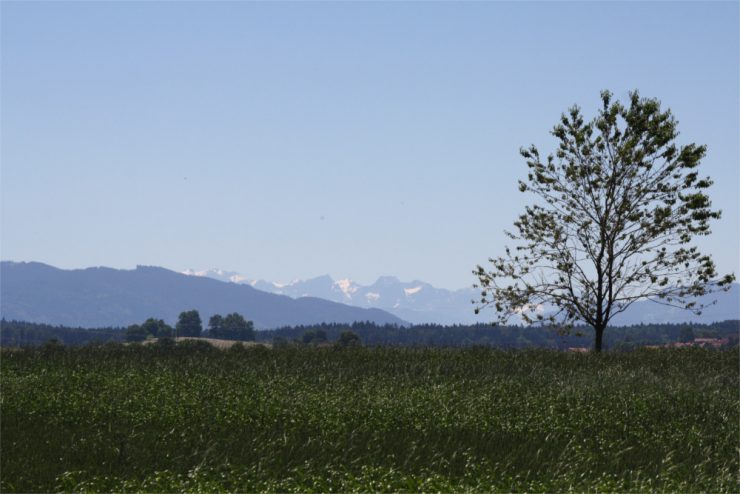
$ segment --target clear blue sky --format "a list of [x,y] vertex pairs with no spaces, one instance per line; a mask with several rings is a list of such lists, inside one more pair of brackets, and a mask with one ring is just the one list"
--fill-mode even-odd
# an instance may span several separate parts
[[63,267],[159,265],[174,269],[220,267],[276,282],[327,274],[367,283],[386,273],[454,289],[473,284],[472,267],[503,251],[504,235],[527,200],[515,184],[526,171],[518,147],[535,143],[548,152],[555,145],[549,131],[565,108],[576,102],[592,117],[601,89],[610,89],[621,99],[633,88],[662,100],[678,117],[682,143],[693,141],[710,146],[702,169],[717,181],[710,194],[725,216],[701,244],[723,270],[739,273],[739,57],[738,3],[583,3],[392,3],[2,2],[2,259],[35,260]]

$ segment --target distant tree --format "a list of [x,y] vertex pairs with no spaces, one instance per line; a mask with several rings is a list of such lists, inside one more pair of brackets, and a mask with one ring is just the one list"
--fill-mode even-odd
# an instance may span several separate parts
[[251,341],[255,339],[253,324],[253,322],[247,320],[241,315],[237,313],[228,314],[224,319],[224,327],[229,333],[232,339],[244,341]]
[[282,336],[275,336],[272,341],[272,344],[273,348],[284,348],[290,345],[288,339]]
[[141,341],[145,340],[148,335],[147,330],[143,328],[139,325],[135,324],[129,326],[126,330],[125,335],[126,341],[132,342]]
[[189,310],[181,313],[175,328],[176,336],[189,337],[200,337],[202,330],[202,322],[199,314],[197,310]]
[[222,339],[227,339],[245,341],[253,341],[255,338],[254,330],[252,321],[245,320],[243,316],[237,313],[231,313],[224,317],[217,315],[213,316],[209,321],[209,333],[212,337]]
[[41,348],[44,352],[52,353],[56,353],[64,350],[64,345],[56,338],[51,338],[42,345]]
[[691,326],[686,326],[681,329],[679,338],[681,342],[693,342],[695,338],[695,335],[693,330]]
[[126,341],[141,341],[146,339],[146,330],[137,324],[133,324],[126,329]]
[[337,346],[344,347],[360,346],[361,342],[360,337],[355,333],[351,331],[343,331],[336,342]]
[[208,327],[209,336],[214,337],[214,335],[221,333],[223,328],[223,318],[220,314],[216,314],[211,316],[209,320]]
[[550,323],[567,331],[576,322],[584,322],[594,329],[596,351],[601,351],[604,330],[613,318],[639,300],[644,299],[700,313],[703,307],[695,298],[728,287],[735,276],[729,275],[719,279],[712,259],[690,244],[694,236],[710,234],[709,221],[720,217],[720,211],[712,210],[709,198],[704,192],[713,182],[707,177],[700,177],[696,169],[707,151],[705,146],[693,144],[676,145],[677,123],[670,111],[661,111],[658,100],[641,98],[634,91],[627,106],[612,100],[612,94],[605,90],[601,96],[603,106],[594,120],[585,122],[578,107],[573,106],[551,133],[560,141],[557,151],[543,160],[535,146],[520,151],[529,169],[527,180],[518,182],[520,191],[533,193],[537,199],[514,224],[516,232],[506,234],[518,244],[513,251],[506,247],[506,256],[489,259],[493,269],[476,268],[481,294],[479,309],[490,306],[496,308],[499,322],[505,323],[515,315],[528,323]]
[[327,334],[325,330],[319,329],[314,329],[306,331],[303,335],[302,340],[304,344],[316,344],[325,343],[327,340]]
[[162,320],[161,319],[149,318],[140,326],[147,334],[155,338],[160,338],[171,337],[173,334],[173,329]]

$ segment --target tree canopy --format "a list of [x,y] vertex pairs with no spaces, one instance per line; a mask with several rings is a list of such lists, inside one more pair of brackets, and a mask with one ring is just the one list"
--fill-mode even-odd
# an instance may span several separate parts
[[135,324],[128,327],[126,331],[126,337],[127,341],[140,341],[149,338],[162,338],[171,337],[173,334],[173,329],[161,319],[152,318],[148,318],[145,322],[140,325]]
[[719,277],[711,256],[702,254],[692,242],[695,236],[710,235],[710,220],[720,219],[720,211],[713,210],[706,190],[712,183],[711,178],[699,176],[698,167],[706,152],[706,146],[692,143],[681,145],[677,143],[677,122],[669,110],[663,111],[657,99],[641,98],[637,91],[630,93],[627,105],[615,100],[609,91],[601,93],[602,106],[596,117],[586,123],[579,106],[572,106],[551,132],[558,142],[558,149],[543,160],[535,145],[520,150],[528,168],[527,179],[519,182],[519,191],[532,193],[536,199],[514,223],[515,230],[506,234],[517,244],[512,248],[506,247],[504,256],[489,259],[492,268],[477,267],[474,273],[478,278],[481,296],[477,310],[491,306],[497,311],[498,322],[505,323],[515,315],[528,324],[539,322],[556,325],[566,330],[579,321],[590,325],[595,330],[595,349],[600,351],[603,332],[610,320],[637,300],[646,299],[700,313],[703,307],[695,298],[729,286],[734,276]]
[[202,330],[202,322],[199,314],[197,310],[191,310],[189,311],[185,311],[180,314],[175,329],[177,336],[190,337],[200,337]]
[[315,344],[313,345],[324,343],[327,341],[327,334],[325,330],[321,329],[310,329],[305,332],[302,337],[302,342],[305,344]]
[[251,341],[255,339],[254,329],[252,321],[245,320],[243,316],[237,313],[231,313],[224,317],[217,314],[213,316],[209,319],[209,336],[215,338],[247,341]]

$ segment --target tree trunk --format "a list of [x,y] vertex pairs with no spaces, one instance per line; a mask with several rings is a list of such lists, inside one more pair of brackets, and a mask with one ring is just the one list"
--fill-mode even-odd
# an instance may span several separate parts
[[595,331],[595,342],[594,351],[598,353],[599,352],[601,352],[602,348],[602,341],[603,337],[604,327],[594,327]]

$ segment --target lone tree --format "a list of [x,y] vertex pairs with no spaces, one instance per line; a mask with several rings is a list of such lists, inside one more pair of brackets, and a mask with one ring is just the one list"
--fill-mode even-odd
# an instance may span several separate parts
[[720,211],[712,210],[709,198],[704,192],[713,182],[707,177],[700,177],[697,168],[706,151],[706,145],[676,144],[677,123],[670,111],[661,111],[659,100],[640,98],[637,91],[630,93],[628,105],[614,101],[609,91],[600,93],[603,105],[593,121],[585,122],[578,106],[571,107],[551,132],[559,142],[558,150],[543,161],[535,145],[520,151],[530,169],[526,181],[519,181],[519,191],[533,193],[537,199],[514,223],[515,232],[505,232],[517,245],[512,249],[506,247],[505,256],[489,259],[492,268],[477,267],[474,273],[478,278],[482,296],[475,312],[493,305],[502,324],[517,314],[527,323],[550,324],[566,332],[575,323],[586,323],[595,330],[595,351],[601,351],[604,330],[612,319],[636,301],[643,299],[700,313],[704,306],[694,298],[730,287],[734,274],[719,279],[711,257],[700,253],[691,243],[694,237],[710,234],[709,220],[720,218]]

